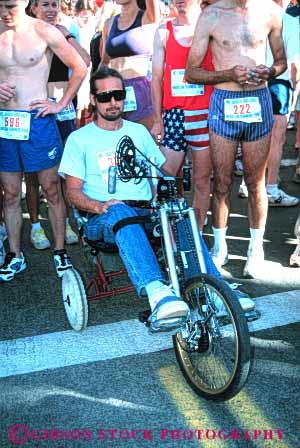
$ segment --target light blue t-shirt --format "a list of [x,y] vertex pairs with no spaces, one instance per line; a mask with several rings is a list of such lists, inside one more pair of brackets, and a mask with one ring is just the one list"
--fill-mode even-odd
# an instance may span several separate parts
[[[71,133],[67,140],[61,162],[59,168],[59,174],[62,176],[69,175],[83,180],[83,193],[93,199],[105,202],[112,198],[122,200],[150,200],[152,197],[151,186],[148,179],[142,179],[139,184],[135,184],[133,179],[128,182],[123,182],[117,178],[116,187],[116,192],[113,194],[108,193],[108,168],[115,165],[115,150],[121,138],[126,135],[130,137],[138,149],[150,159],[155,159],[155,162],[159,167],[163,165],[166,159],[159,149],[148,131],[143,125],[123,120],[123,125],[121,129],[114,131],[105,130],[99,127],[93,122]],[[138,155],[138,159],[142,158]]]

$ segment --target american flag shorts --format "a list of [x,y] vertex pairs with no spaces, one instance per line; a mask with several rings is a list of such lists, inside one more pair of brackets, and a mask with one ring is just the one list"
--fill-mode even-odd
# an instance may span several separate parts
[[164,126],[164,137],[161,143],[164,147],[174,150],[174,151],[185,152],[190,148],[193,150],[200,150],[207,149],[209,145],[208,118],[208,109],[198,110],[185,110],[176,108],[165,111],[163,120]]

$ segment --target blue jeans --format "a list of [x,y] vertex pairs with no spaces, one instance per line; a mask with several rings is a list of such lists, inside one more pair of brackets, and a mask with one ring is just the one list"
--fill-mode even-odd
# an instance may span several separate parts
[[129,276],[138,293],[141,294],[143,288],[150,283],[157,280],[164,281],[164,278],[155,255],[145,232],[140,224],[131,224],[121,228],[115,235],[112,229],[116,223],[124,218],[138,216],[147,216],[150,210],[131,207],[125,204],[116,204],[109,207],[108,212],[90,217],[84,228],[84,233],[87,238],[91,240],[100,240],[109,243],[116,243],[119,249],[119,253],[126,268]]

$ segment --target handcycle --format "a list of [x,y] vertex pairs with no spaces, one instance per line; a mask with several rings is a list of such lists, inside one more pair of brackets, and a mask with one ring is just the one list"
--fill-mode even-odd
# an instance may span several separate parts
[[[216,401],[230,399],[240,391],[247,380],[250,370],[251,359],[250,354],[250,338],[246,319],[236,295],[224,280],[209,273],[211,261],[205,245],[199,232],[194,209],[188,206],[179,193],[179,182],[188,190],[190,181],[189,167],[185,168],[183,176],[175,178],[163,174],[157,175],[158,167],[135,147],[131,139],[125,135],[119,142],[116,152],[116,165],[110,168],[108,184],[109,193],[113,193],[116,187],[116,178],[125,183],[133,178],[137,182],[146,177],[155,181],[159,177],[156,187],[156,196],[150,205],[151,213],[148,218],[153,229],[152,237],[159,242],[157,254],[167,281],[177,295],[187,302],[190,310],[186,319],[176,322],[176,317],[172,324],[178,328],[172,336],[174,349],[179,366],[188,384],[202,397]],[[67,270],[62,279],[63,299],[67,316],[72,327],[76,330],[83,330],[87,324],[88,316],[87,295],[90,301],[134,290],[132,286],[109,289],[114,277],[124,273],[123,268],[105,273],[99,255],[108,246],[103,242],[87,241],[96,259],[98,273],[85,288],[79,272],[75,269]],[[147,310],[139,315],[139,319],[153,332],[158,330],[149,317],[151,312]],[[95,290],[95,294],[89,294],[91,287]]]

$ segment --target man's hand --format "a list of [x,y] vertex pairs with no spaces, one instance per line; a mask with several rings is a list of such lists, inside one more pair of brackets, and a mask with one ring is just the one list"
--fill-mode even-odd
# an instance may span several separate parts
[[152,136],[157,144],[159,146],[164,136],[164,131],[163,120],[161,119],[159,120],[154,122],[154,123],[150,131]]
[[63,110],[63,106],[62,106],[58,103],[45,99],[47,100],[34,100],[29,104],[30,110],[34,110],[37,109],[38,111],[34,118],[44,117],[49,114],[55,114],[60,112]]
[[257,78],[261,80],[262,81],[268,81],[275,76],[276,72],[274,68],[272,67],[268,67],[264,65],[260,65],[254,68],[253,67],[253,72],[256,73]]
[[11,100],[16,97],[16,86],[10,84],[6,82],[2,82],[4,83],[0,83],[0,102],[7,102]]
[[264,80],[260,78],[258,73],[256,72],[256,68],[250,69],[244,66],[239,65],[234,67],[231,71],[232,73],[232,80],[233,80],[243,86],[249,85],[252,86],[257,86],[261,84]]
[[108,201],[103,204],[102,203],[102,208],[101,213],[107,213],[109,208],[110,207],[116,204],[120,204],[124,203],[120,200],[115,199],[111,199]]

